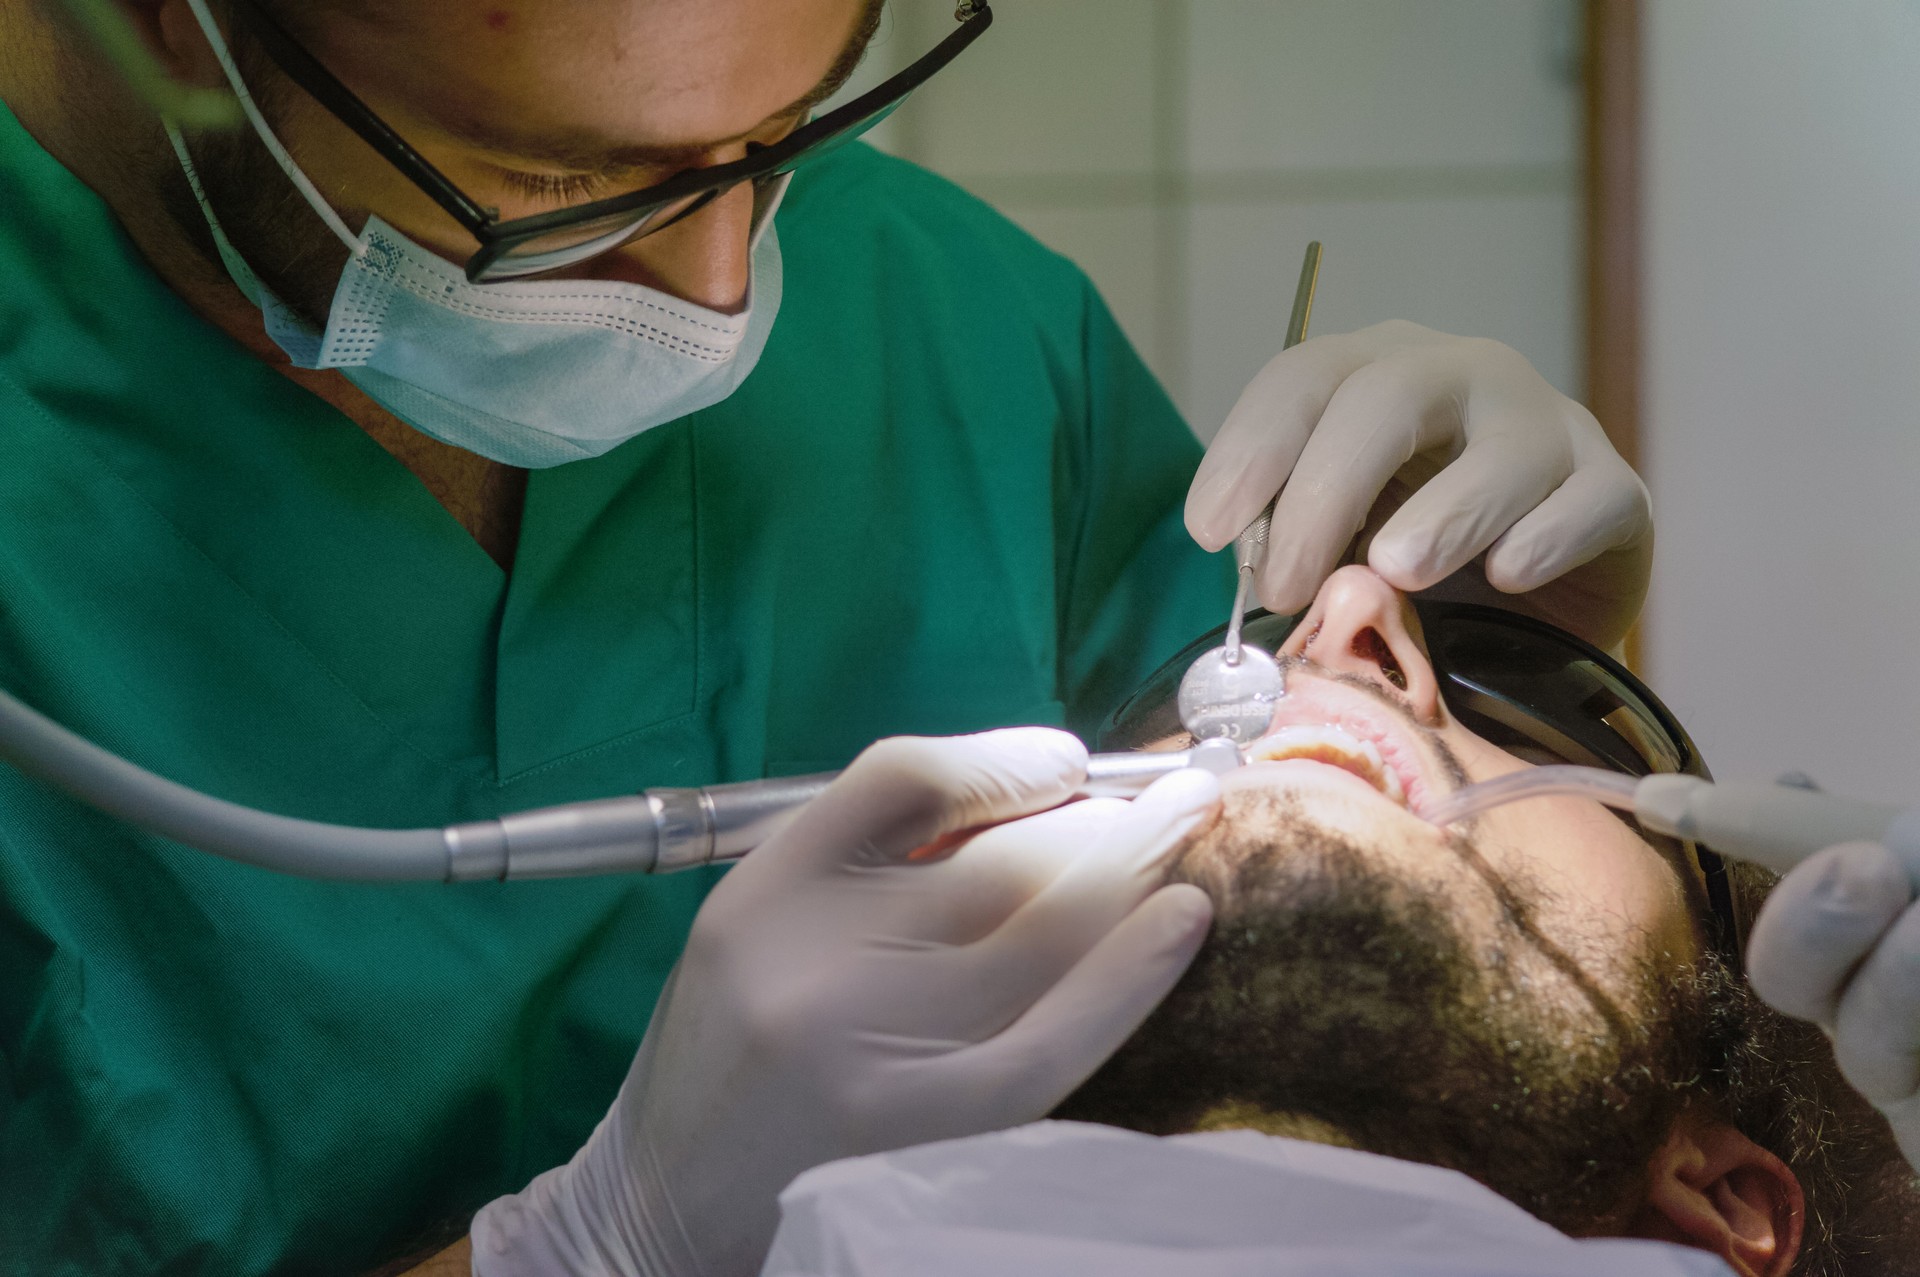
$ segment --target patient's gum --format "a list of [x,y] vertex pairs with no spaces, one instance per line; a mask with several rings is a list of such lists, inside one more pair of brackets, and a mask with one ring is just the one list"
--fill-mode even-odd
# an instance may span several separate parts
[[1360,740],[1339,727],[1295,725],[1282,728],[1254,743],[1249,749],[1249,761],[1278,761],[1303,759],[1341,768],[1365,780],[1390,800],[1404,807],[1408,803],[1397,773],[1386,766],[1378,749],[1372,742]]

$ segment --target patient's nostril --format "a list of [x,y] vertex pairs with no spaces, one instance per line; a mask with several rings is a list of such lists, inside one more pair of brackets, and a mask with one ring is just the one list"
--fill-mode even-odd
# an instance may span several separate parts
[[1408,686],[1407,678],[1394,656],[1390,646],[1381,634],[1374,628],[1368,626],[1355,634],[1350,649],[1352,655],[1377,665],[1390,683],[1403,692]]

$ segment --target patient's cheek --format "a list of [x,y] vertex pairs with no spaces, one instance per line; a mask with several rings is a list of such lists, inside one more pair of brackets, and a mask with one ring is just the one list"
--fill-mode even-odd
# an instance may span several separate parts
[[1533,799],[1489,814],[1483,846],[1503,859],[1502,872],[1534,881],[1542,888],[1540,903],[1552,931],[1581,941],[1597,952],[1636,957],[1650,951],[1690,957],[1695,948],[1683,889],[1666,860],[1599,804],[1572,798]]
[[[1546,890],[1539,906],[1552,916],[1553,927],[1570,938],[1578,936],[1618,954],[1641,954],[1649,940],[1655,951],[1691,955],[1698,948],[1689,919],[1687,899],[1672,866],[1616,816],[1597,802],[1573,798],[1536,798],[1498,808],[1481,817],[1476,839],[1503,874],[1538,882]],[[1454,723],[1446,732],[1446,740],[1472,781],[1484,780],[1532,766]]]
[[1494,745],[1456,723],[1451,725],[1443,734],[1443,738],[1465,771],[1469,782],[1477,782],[1527,768],[1530,764]]

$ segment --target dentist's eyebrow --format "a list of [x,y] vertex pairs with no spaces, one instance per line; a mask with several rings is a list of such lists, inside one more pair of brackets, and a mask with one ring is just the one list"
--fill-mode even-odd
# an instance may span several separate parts
[[868,0],[852,36],[822,79],[810,90],[743,133],[726,138],[665,145],[613,143],[593,132],[526,134],[498,122],[469,119],[447,119],[439,122],[450,135],[502,157],[540,164],[579,174],[617,175],[640,169],[684,169],[696,166],[715,149],[736,142],[772,122],[799,117],[842,89],[857,68],[878,26],[885,0]]

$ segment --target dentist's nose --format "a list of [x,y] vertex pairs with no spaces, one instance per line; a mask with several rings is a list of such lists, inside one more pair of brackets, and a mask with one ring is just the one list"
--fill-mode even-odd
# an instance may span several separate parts
[[634,241],[586,265],[593,277],[639,283],[721,313],[737,313],[746,303],[750,274],[749,244],[754,204],[754,186],[741,182],[680,221]]
[[1419,624],[1408,599],[1366,566],[1354,565],[1338,569],[1324,582],[1310,610],[1283,646],[1281,654],[1300,656],[1329,671],[1356,675],[1393,688],[1421,720],[1434,721],[1442,715],[1438,684],[1419,632]]

